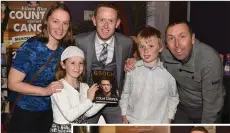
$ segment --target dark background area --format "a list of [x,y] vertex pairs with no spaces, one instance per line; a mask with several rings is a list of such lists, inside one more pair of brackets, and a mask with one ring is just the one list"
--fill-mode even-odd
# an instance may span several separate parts
[[[190,4],[190,22],[196,37],[198,39],[206,44],[211,46],[220,53],[225,54],[230,52],[230,20],[230,15],[229,17],[230,9],[230,1],[191,1]],[[188,3],[187,1],[183,1],[181,2],[170,2],[170,21],[171,21],[178,18],[187,20],[187,11]]]
[[[146,2],[144,1],[106,1],[106,3],[112,3],[119,9],[121,21],[121,24],[117,31],[121,32],[126,35],[129,36],[136,35],[136,34],[141,28],[145,26],[146,14]],[[65,1],[64,3],[70,8],[71,14],[73,19],[72,20],[74,32],[74,34],[78,34],[86,31],[87,32],[95,29],[92,26],[92,22],[90,21],[84,21],[84,10],[90,10],[94,11],[98,4],[105,3],[105,1]]]
[[193,29],[197,38],[201,41],[211,46],[215,49],[220,53],[224,53],[225,54],[230,52],[230,14],[229,16],[230,10],[230,1],[220,1],[222,2],[214,1],[198,1],[196,2],[191,2],[191,11],[190,18],[192,26]]

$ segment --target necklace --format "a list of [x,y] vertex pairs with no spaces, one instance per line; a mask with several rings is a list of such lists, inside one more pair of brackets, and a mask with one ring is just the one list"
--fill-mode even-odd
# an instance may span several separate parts
[[75,88],[79,93],[80,91],[80,83],[81,82],[77,81],[77,87]]

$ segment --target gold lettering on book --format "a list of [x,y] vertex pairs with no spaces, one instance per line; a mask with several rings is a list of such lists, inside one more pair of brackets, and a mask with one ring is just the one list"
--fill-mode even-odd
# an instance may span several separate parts
[[109,72],[105,71],[95,70],[94,73],[94,75],[99,76],[108,76],[109,77],[114,76],[114,73],[113,72]]

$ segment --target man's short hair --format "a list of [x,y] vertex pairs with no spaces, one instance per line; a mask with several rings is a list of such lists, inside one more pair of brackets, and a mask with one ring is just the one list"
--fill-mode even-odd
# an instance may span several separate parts
[[117,19],[121,18],[120,17],[119,11],[117,7],[116,8],[115,4],[111,3],[101,3],[103,4],[99,4],[96,8],[94,12],[94,16],[96,17],[97,13],[99,9],[99,8],[104,7],[110,8],[114,9],[117,13]]
[[190,133],[192,133],[194,131],[200,131],[204,133],[208,133],[207,129],[206,129],[203,127],[198,126],[193,128],[190,130]]
[[178,19],[171,21],[168,25],[165,31],[165,35],[166,35],[168,28],[177,24],[186,24],[188,26],[190,34],[192,35],[193,33],[192,28],[190,22],[189,22],[186,20],[181,19]]

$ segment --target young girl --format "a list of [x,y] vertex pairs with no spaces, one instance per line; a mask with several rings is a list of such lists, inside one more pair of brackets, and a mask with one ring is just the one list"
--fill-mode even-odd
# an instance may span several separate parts
[[57,66],[57,70],[55,75],[57,80],[62,82],[64,87],[60,93],[56,93],[51,96],[52,105],[54,122],[50,131],[50,132],[54,133],[67,133],[71,132],[71,123],[86,123],[85,118],[93,115],[97,113],[105,104],[95,104],[92,102],[94,98],[95,93],[98,89],[98,85],[94,84],[90,88],[86,83],[81,83],[82,79],[82,75],[84,68],[84,54],[82,50],[75,46],[68,46],[63,52],[61,56],[61,61],[59,66]]

